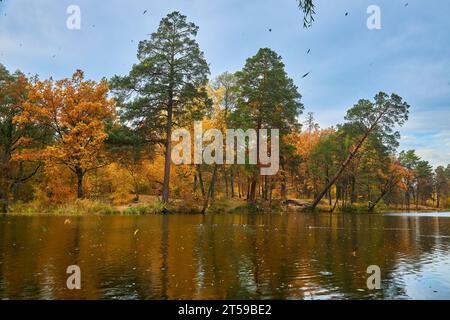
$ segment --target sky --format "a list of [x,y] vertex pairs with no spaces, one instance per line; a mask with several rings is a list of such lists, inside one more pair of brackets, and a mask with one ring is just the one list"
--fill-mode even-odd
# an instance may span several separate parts
[[[307,112],[313,112],[321,127],[329,127],[343,122],[346,111],[360,99],[371,99],[380,91],[400,94],[411,106],[410,120],[400,130],[402,136],[400,150],[415,149],[418,154],[433,165],[448,165],[450,161],[450,0],[316,0],[316,14],[313,26],[307,29],[303,28],[303,17],[294,0],[91,0],[1,0],[0,5],[0,62],[11,71],[19,69],[25,73],[37,74],[42,78],[52,77],[56,79],[68,77],[77,69],[83,69],[87,77],[98,80],[116,75],[126,75],[136,60],[138,42],[156,30],[161,18],[176,9],[200,27],[197,40],[210,66],[212,78],[225,71],[233,72],[242,69],[246,60],[263,47],[270,47],[282,56],[288,74],[299,88],[306,111],[299,121],[303,121]],[[69,17],[66,9],[71,5],[78,5],[81,11],[81,29],[69,30],[65,23]],[[377,5],[381,10],[381,30],[367,29],[367,7]]]

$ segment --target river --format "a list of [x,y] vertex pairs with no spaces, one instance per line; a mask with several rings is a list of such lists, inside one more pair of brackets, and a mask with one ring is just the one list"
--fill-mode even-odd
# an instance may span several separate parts
[[[47,216],[25,217],[14,216],[0,217],[0,299],[450,299],[450,213],[362,215],[338,214],[290,214],[248,215],[244,214],[145,216],[61,217]],[[66,270],[69,265],[78,265],[81,270],[81,290],[69,290],[66,285],[67,275]],[[379,266],[381,273],[381,290],[367,289],[367,268],[373,265]]]

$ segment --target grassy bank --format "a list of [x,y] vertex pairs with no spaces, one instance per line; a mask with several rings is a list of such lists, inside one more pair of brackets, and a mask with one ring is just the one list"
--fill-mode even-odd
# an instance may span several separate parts
[[[160,202],[158,198],[149,196],[142,196],[139,201],[119,206],[104,202],[85,199],[58,205],[43,204],[36,202],[14,204],[10,206],[9,215],[26,216],[48,215],[59,216],[104,216],[117,215],[132,216],[169,213],[186,214],[200,214],[202,210],[201,205],[202,201],[200,199],[180,200],[174,200],[170,204],[166,205]],[[207,210],[205,214],[218,214],[237,213],[241,214],[297,212],[327,213],[331,212],[330,207],[326,205],[319,205],[314,211],[307,208],[290,205],[282,205],[280,201],[264,202],[260,202],[256,204],[249,204],[243,199],[216,199]],[[354,204],[343,207],[338,206],[334,209],[333,213],[345,213],[360,214],[411,211],[427,212],[446,211],[450,211],[450,209],[440,209],[421,206],[417,209],[413,207],[409,209],[398,207],[391,207],[384,205],[378,206],[373,212],[369,212],[367,204]],[[308,203],[308,201],[298,201],[302,203]]]

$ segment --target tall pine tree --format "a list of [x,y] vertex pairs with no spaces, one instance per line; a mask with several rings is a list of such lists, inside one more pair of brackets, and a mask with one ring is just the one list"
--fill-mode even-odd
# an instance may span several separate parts
[[[181,125],[188,119],[192,120],[199,119],[209,104],[205,87],[208,81],[209,68],[195,38],[199,29],[196,25],[187,21],[186,17],[178,12],[172,12],[161,20],[158,30],[149,39],[140,42],[138,52],[138,63],[134,65],[128,76],[124,77],[113,77],[112,82],[119,104],[117,105],[123,109],[123,117],[132,123],[133,128],[145,134],[150,142],[162,142],[165,147],[165,158],[162,200],[166,204],[169,200],[169,190],[171,155],[171,136],[174,124]],[[198,101],[205,101],[199,105]]]
[[[234,122],[242,128],[250,128],[258,130],[263,129],[280,129],[280,143],[282,143],[284,135],[289,132],[298,125],[298,121],[297,117],[302,113],[303,106],[300,102],[301,97],[296,87],[285,71],[285,67],[280,56],[272,50],[267,48],[259,49],[256,55],[248,59],[243,70],[237,73],[237,82],[239,90],[237,107],[234,116]],[[256,196],[256,189],[259,178],[259,171],[255,170],[251,182],[249,198],[249,202],[254,203]],[[258,167],[259,165],[259,148],[258,150]]]

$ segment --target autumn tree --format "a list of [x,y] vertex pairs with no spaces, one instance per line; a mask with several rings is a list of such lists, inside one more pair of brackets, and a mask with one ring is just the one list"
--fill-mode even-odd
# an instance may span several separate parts
[[[23,114],[23,104],[27,98],[27,89],[28,81],[21,72],[9,73],[7,69],[2,65],[0,65],[0,212],[6,212],[8,208],[8,201],[12,194],[12,199],[17,201],[20,190],[20,186],[33,177],[38,171],[41,166],[41,162],[31,161],[22,154],[23,148],[38,148],[48,137],[48,132],[30,124],[23,126],[19,126],[14,119]],[[32,135],[34,138],[34,144],[29,140]]]
[[369,207],[369,211],[373,211],[378,204],[382,201],[384,197],[394,190],[394,188],[399,187],[402,181],[406,174],[405,168],[401,164],[396,158],[392,157],[388,163],[388,168],[387,172],[383,172],[382,175],[383,180],[381,184],[380,193],[375,200],[370,202]]
[[[265,129],[280,129],[280,144],[282,144],[285,135],[298,125],[297,117],[302,113],[303,106],[300,102],[301,96],[293,82],[288,76],[281,58],[277,53],[268,48],[264,48],[259,50],[256,55],[248,59],[242,71],[237,73],[238,96],[238,100],[235,112],[233,114],[233,121],[236,127],[256,130]],[[250,189],[249,202],[254,203],[256,196],[256,190],[259,177],[257,170],[254,170]],[[257,145],[257,162],[259,167],[259,139]]]
[[340,165],[334,176],[318,195],[311,206],[314,210],[320,202],[358,154],[358,153],[366,141],[371,135],[376,134],[384,141],[390,141],[399,137],[399,133],[395,130],[398,125],[403,125],[408,119],[410,105],[403,101],[401,97],[395,94],[388,95],[383,92],[379,92],[375,97],[374,101],[365,100],[361,100],[347,112],[346,118],[347,122],[345,125],[355,130],[359,131],[358,137],[348,153],[348,155]]
[[83,180],[87,172],[106,165],[106,161],[102,153],[104,142],[107,137],[104,123],[114,117],[115,109],[113,100],[108,99],[108,85],[106,80],[99,83],[84,79],[84,73],[79,70],[74,73],[72,77],[57,81],[52,79],[41,81],[36,77],[29,87],[28,99],[23,106],[23,113],[15,118],[22,127],[31,124],[50,130],[53,134],[53,142],[34,154],[34,158],[44,160],[52,163],[66,166],[77,176],[77,198],[84,198]]
[[[124,111],[124,116],[130,121],[133,129],[144,131],[150,141],[163,141],[165,148],[164,178],[163,183],[162,200],[166,204],[169,200],[169,190],[171,159],[171,138],[173,125],[181,126],[188,119],[200,119],[207,105],[207,95],[205,87],[208,81],[209,67],[195,39],[199,28],[194,24],[187,21],[187,17],[177,12],[172,12],[160,21],[158,30],[148,39],[140,42],[137,55],[139,62],[133,66],[128,76],[122,77],[113,77],[112,83],[119,105]],[[197,104],[192,103],[197,99],[205,99],[205,104],[196,109]]]

